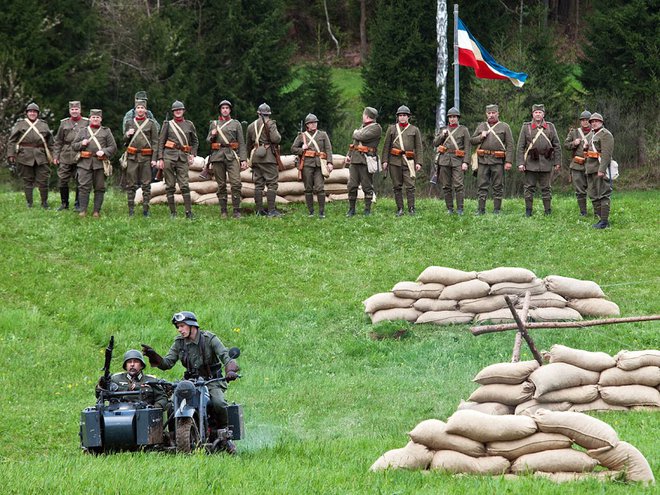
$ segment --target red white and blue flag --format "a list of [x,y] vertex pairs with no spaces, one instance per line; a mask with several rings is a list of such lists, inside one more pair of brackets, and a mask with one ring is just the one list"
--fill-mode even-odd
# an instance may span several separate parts
[[498,64],[494,59],[482,46],[470,32],[460,18],[458,20],[458,64],[464,66],[473,67],[478,78],[493,79],[509,79],[516,87],[522,87],[528,76],[526,73],[518,72],[514,72]]

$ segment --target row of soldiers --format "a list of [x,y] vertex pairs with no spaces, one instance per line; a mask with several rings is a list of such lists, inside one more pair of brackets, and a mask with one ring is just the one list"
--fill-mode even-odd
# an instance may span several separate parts
[[[498,105],[486,106],[486,121],[479,124],[472,135],[459,121],[460,111],[454,107],[447,112],[448,124],[434,137],[435,166],[442,185],[448,212],[462,215],[464,210],[463,175],[471,167],[476,172],[478,187],[478,215],[484,215],[488,191],[492,188],[493,212],[499,214],[502,207],[504,172],[511,169],[515,154],[519,170],[525,174],[524,195],[527,216],[532,216],[535,191],[540,188],[545,214],[551,214],[551,183],[553,170],[560,169],[561,148],[555,126],[545,120],[545,107],[540,104],[532,106],[532,120],[523,124],[516,146],[509,125],[499,120]],[[8,159],[20,165],[28,206],[32,206],[32,189],[39,187],[43,207],[47,207],[49,163],[57,164],[63,210],[69,207],[69,182],[77,173],[80,196],[79,215],[86,216],[91,189],[95,191],[93,215],[99,217],[105,190],[105,177],[111,173],[110,159],[118,150],[110,129],[102,126],[102,110],[91,109],[89,119],[82,117],[80,101],[69,102],[69,117],[61,121],[57,134],[53,138],[46,123],[38,118],[39,107],[32,102],[27,108],[26,117],[15,125],[10,136]],[[129,215],[134,215],[136,187],[143,189],[143,216],[149,216],[150,187],[153,168],[164,176],[168,205],[172,216],[176,216],[175,191],[178,183],[183,199],[186,218],[193,218],[188,177],[189,166],[197,153],[199,142],[194,124],[185,118],[185,105],[177,100],[171,106],[173,117],[160,127],[147,108],[146,92],[138,92],[133,109],[126,114],[123,126],[125,151],[120,161],[127,174]],[[217,182],[221,216],[228,217],[227,183],[231,189],[233,217],[240,218],[241,188],[240,171],[253,167],[256,214],[274,217],[282,215],[275,207],[279,172],[282,168],[279,152],[281,137],[269,106],[264,103],[257,110],[258,118],[248,126],[245,139],[241,123],[231,117],[232,103],[224,99],[218,106],[219,117],[211,122],[206,140],[212,147],[205,176],[212,170]],[[346,160],[349,170],[349,218],[355,214],[359,186],[364,192],[364,215],[370,215],[373,198],[373,175],[382,169],[392,180],[397,216],[404,215],[404,188],[409,214],[415,215],[415,178],[422,166],[422,139],[420,130],[410,122],[411,112],[407,106],[400,106],[396,114],[397,122],[387,128],[380,158],[377,151],[383,134],[376,108],[365,107],[360,128],[354,129]],[[570,130],[563,146],[572,152],[571,173],[581,215],[586,215],[587,193],[600,220],[594,227],[609,227],[611,184],[605,177],[613,153],[613,136],[603,126],[603,117],[597,113],[583,112],[580,116],[580,128]],[[310,113],[305,119],[305,129],[295,139],[291,150],[298,157],[299,177],[304,182],[306,203],[310,216],[314,216],[314,194],[317,198],[320,216],[325,217],[324,181],[332,170],[332,145],[326,132],[319,130],[317,117]],[[267,209],[262,204],[265,192]]]

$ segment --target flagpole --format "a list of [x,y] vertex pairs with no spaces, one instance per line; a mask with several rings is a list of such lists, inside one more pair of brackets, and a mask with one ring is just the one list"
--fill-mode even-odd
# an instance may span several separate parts
[[454,64],[453,62],[454,70],[454,107],[460,110],[459,76],[458,46],[458,4],[454,4]]

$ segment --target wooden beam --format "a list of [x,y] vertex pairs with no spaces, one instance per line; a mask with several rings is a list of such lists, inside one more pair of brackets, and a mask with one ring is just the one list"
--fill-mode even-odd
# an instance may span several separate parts
[[[652,321],[660,320],[660,315],[652,315],[648,316],[640,316],[619,318],[615,318],[592,320],[570,321],[558,322],[531,322],[526,325],[526,329],[541,329],[564,328],[581,328],[595,326],[625,323]],[[479,326],[471,327],[470,331],[476,336],[488,333],[516,330],[518,329],[518,325],[514,323],[512,324],[503,324]]]
[[[517,332],[515,338],[514,346],[512,354],[512,362],[515,363],[520,361],[520,356],[522,341],[522,336],[521,332]],[[528,289],[525,294],[523,305],[520,317],[525,326],[527,325],[527,321],[529,308],[531,300],[531,293]]]
[[535,346],[533,341],[526,330],[525,326],[517,312],[514,305],[509,296],[505,296],[505,300],[515,320],[518,327],[519,331],[524,339],[528,345],[532,354],[537,361],[542,367],[543,361],[541,356]]

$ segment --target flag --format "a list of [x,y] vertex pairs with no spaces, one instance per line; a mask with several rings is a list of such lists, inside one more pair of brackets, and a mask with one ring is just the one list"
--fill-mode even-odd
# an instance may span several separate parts
[[461,19],[459,17],[458,22],[458,64],[464,66],[473,67],[478,78],[493,79],[509,79],[516,87],[522,87],[528,76],[526,73],[518,72],[514,72],[498,64],[469,31]]

